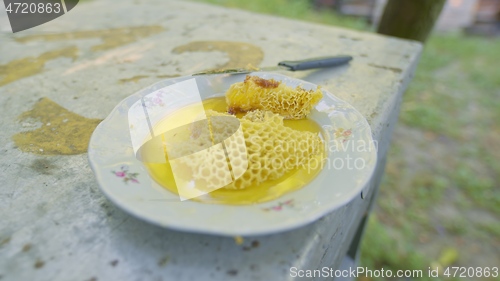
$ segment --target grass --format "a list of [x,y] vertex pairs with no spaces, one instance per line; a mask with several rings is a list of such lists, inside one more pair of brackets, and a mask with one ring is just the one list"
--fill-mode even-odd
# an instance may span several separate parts
[[[499,247],[500,204],[499,175],[500,128],[496,121],[500,119],[500,109],[498,103],[500,99],[500,72],[496,70],[495,62],[500,58],[500,53],[494,51],[500,49],[500,40],[468,37],[460,34],[433,35],[425,46],[417,72],[404,97],[400,118],[396,131],[399,138],[395,138],[388,158],[387,171],[382,184],[375,216],[385,218],[375,222],[380,226],[369,226],[362,246],[362,264],[373,264],[373,260],[378,261],[378,266],[391,269],[411,267],[410,257],[402,256],[395,261],[384,257],[387,253],[377,255],[372,246],[384,242],[379,233],[381,228],[386,229],[394,243],[407,244],[415,260],[420,261],[419,269],[440,263],[440,259],[451,249],[458,253],[456,260],[451,261],[452,266],[484,266],[498,263],[500,255],[499,251],[489,251],[490,247]],[[402,153],[406,147],[420,147],[421,155],[410,155]],[[480,217],[471,217],[478,210],[494,218],[495,224]],[[483,243],[479,250],[473,249],[477,243]],[[403,203],[395,204],[397,198],[402,198]]]
[[198,0],[198,2],[208,3],[233,8],[243,9],[254,12],[273,15],[288,18],[342,27],[360,30],[366,30],[370,27],[367,23],[360,21],[344,17],[333,17],[330,11],[313,11],[310,1],[304,0],[275,0],[271,1],[267,0],[253,0],[249,1],[233,0]]
[[460,137],[460,127],[471,125],[472,117],[468,114],[464,114],[464,109],[471,109],[475,106],[488,108],[488,112],[483,112],[475,119],[474,125],[485,126],[491,126],[495,125],[492,118],[500,117],[499,99],[500,95],[500,74],[497,70],[492,60],[500,59],[500,53],[493,51],[500,47],[500,41],[467,37],[455,34],[444,36],[432,36],[427,44],[419,65],[419,69],[407,93],[406,103],[403,108],[402,121],[407,125],[431,131],[453,137]]
[[[371,217],[362,243],[361,265],[373,269],[426,269],[430,266],[498,266],[500,262],[500,125],[500,73],[497,66],[500,59],[500,39],[469,37],[457,34],[434,34],[427,42],[414,78],[405,94],[399,121],[388,157],[386,172],[382,182],[375,212]],[[305,0],[254,0],[250,1],[228,0],[198,0],[204,2],[284,17],[361,30],[370,31],[370,27],[363,21],[339,16],[329,11],[315,12]],[[383,278],[360,278],[364,280],[380,280]],[[484,280],[500,280],[498,277]]]

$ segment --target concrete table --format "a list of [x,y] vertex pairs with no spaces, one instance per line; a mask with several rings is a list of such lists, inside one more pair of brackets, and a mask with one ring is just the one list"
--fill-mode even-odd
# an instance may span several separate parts
[[[347,254],[354,258],[363,219],[373,201],[383,171],[392,129],[396,122],[402,95],[414,72],[421,50],[420,44],[381,36],[183,1],[147,0],[122,0],[119,4],[115,1],[93,1],[81,3],[67,14],[41,26],[15,34],[11,33],[4,11],[0,17],[0,119],[2,123],[0,163],[0,280],[290,280],[290,267],[302,269],[338,268]],[[335,54],[349,54],[355,57],[348,67],[286,74],[319,84],[356,107],[369,121],[375,138],[379,143],[379,162],[375,176],[363,193],[348,204],[314,223],[295,230],[268,236],[246,237],[240,246],[231,238],[179,232],[160,228],[134,218],[115,208],[100,192],[88,164],[86,152],[89,137],[96,124],[108,114],[119,101],[136,91],[161,79],[217,67],[245,66],[249,62],[255,65],[274,65],[281,60],[290,60]]]

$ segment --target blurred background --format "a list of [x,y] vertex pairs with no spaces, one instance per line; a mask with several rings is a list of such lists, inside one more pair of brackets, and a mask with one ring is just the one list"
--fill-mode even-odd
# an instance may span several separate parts
[[[371,216],[362,244],[361,265],[374,269],[425,269],[429,267],[468,266],[492,267],[500,265],[500,72],[500,0],[446,0],[434,26],[434,30],[425,42],[424,50],[415,76],[405,94],[398,124],[394,132],[386,170],[374,212]],[[387,1],[379,0],[195,0],[203,2],[306,21],[375,33]],[[500,277],[483,279],[500,281]],[[411,11],[400,10],[402,15]],[[359,278],[366,281],[372,278]]]

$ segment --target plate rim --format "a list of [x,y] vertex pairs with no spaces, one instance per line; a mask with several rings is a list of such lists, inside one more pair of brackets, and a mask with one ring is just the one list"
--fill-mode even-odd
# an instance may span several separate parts
[[[99,166],[93,158],[95,152],[92,145],[95,141],[96,136],[95,132],[99,132],[123,104],[134,97],[139,97],[141,93],[158,85],[171,81],[179,80],[183,81],[196,76],[186,75],[162,80],[145,87],[122,99],[96,127],[93,132],[89,141],[88,151],[87,155],[90,167],[93,172],[99,188],[106,198],[126,213],[131,215],[136,218],[161,227],[186,232],[208,234],[222,236],[251,236],[266,235],[284,232],[299,228],[312,223],[340,208],[344,206],[354,199],[356,195],[365,190],[372,179],[378,163],[378,154],[376,146],[371,156],[373,161],[371,164],[366,176],[359,185],[359,188],[343,197],[342,200],[335,200],[336,204],[327,205],[301,215],[301,220],[294,220],[294,223],[270,225],[262,229],[227,229],[223,230],[216,228],[209,228],[180,223],[176,220],[172,220],[167,223],[162,222],[141,213],[121,202],[106,190],[104,180],[100,176]],[[351,110],[361,117],[371,141],[374,141],[371,127],[367,120],[356,108],[346,101],[339,98],[327,90],[323,88],[322,93],[328,95],[337,102],[343,103]],[[302,83],[317,85],[311,82],[285,75],[280,73],[264,72],[259,71],[245,74],[212,74],[203,76],[230,76],[253,75],[253,74],[279,76],[284,79],[290,79]],[[257,206],[279,201],[282,197],[301,190],[307,187],[307,185],[298,190],[287,193],[275,199],[269,201],[248,205],[232,205],[214,204],[229,207]],[[209,204],[189,200],[197,205],[215,205]],[[313,181],[319,177],[319,173],[313,180]]]

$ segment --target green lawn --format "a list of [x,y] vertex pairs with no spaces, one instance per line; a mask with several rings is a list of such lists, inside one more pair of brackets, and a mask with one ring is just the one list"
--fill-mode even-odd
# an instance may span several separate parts
[[[375,212],[371,217],[363,242],[361,264],[370,268],[399,269],[423,269],[426,273],[428,267],[445,266],[500,266],[500,70],[500,39],[469,37],[459,34],[434,34],[427,42],[416,74],[405,94],[399,122],[396,128]],[[198,0],[205,2],[279,16],[361,30],[370,31],[369,25],[360,20],[338,16],[329,11],[318,13],[312,10],[305,0],[254,0],[250,1],[228,0]]]

